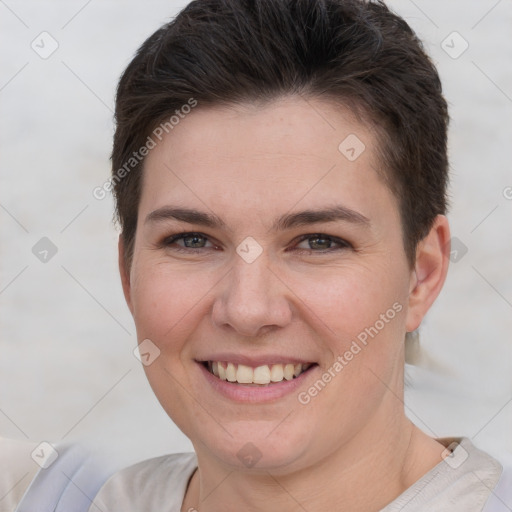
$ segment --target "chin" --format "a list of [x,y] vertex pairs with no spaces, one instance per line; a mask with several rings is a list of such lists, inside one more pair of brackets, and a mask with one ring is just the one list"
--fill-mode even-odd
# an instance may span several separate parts
[[199,459],[203,455],[208,457],[212,456],[221,461],[225,466],[238,471],[285,473],[300,469],[298,460],[302,458],[311,440],[308,441],[305,434],[300,434],[294,425],[295,434],[291,435],[290,431],[282,431],[277,434],[268,424],[262,426],[260,422],[243,421],[237,423],[237,430],[228,427],[232,436],[224,431],[215,437],[207,436],[199,436],[197,440],[191,439]]

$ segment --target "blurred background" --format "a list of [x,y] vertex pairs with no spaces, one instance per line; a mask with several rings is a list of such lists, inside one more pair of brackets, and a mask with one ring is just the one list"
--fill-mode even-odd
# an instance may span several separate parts
[[[140,363],[132,353],[137,344],[134,326],[123,298],[117,268],[117,230],[112,222],[113,204],[110,195],[100,201],[93,196],[93,189],[108,180],[113,120],[113,102],[117,79],[143,40],[177,13],[187,1],[39,0],[0,0],[0,145],[0,436],[51,442],[79,440],[103,448],[126,464],[165,453],[192,450],[191,444],[162,411],[146,380]],[[495,453],[512,449],[512,49],[512,2],[485,0],[407,0],[387,2],[416,30],[440,71],[452,118],[450,130],[452,261],[446,286],[421,328],[421,366],[407,367],[406,410],[411,419],[433,437],[467,436],[480,447]]]

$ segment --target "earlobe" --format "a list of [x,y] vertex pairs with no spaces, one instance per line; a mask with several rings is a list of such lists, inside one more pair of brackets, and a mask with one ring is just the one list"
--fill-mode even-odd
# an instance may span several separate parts
[[122,235],[120,235],[118,242],[118,262],[120,274],[124,296],[129,309],[133,314],[131,298],[131,293],[130,272],[127,266],[125,256],[125,247]]
[[429,233],[417,246],[415,267],[411,275],[411,282],[406,325],[407,331],[411,332],[418,328],[423,318],[439,294],[445,281],[448,269],[449,259],[449,242],[450,238],[449,225],[447,219],[444,215],[438,215]]

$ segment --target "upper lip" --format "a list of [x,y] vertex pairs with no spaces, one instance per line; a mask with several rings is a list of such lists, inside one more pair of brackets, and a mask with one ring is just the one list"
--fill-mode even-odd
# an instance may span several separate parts
[[280,354],[268,354],[257,356],[248,356],[240,354],[228,353],[219,353],[196,358],[195,360],[199,362],[206,362],[210,361],[217,362],[230,362],[234,364],[240,364],[255,368],[263,365],[284,364],[292,363],[293,364],[313,364],[316,362],[312,359],[309,360]]

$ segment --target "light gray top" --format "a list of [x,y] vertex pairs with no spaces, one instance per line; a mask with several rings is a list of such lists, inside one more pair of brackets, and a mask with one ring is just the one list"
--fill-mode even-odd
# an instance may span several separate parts
[[[512,503],[504,504],[504,500],[512,500],[511,471],[507,470],[508,484],[502,476],[503,469],[501,464],[488,454],[478,449],[466,438],[438,439],[438,441],[450,448],[445,459],[437,465],[380,512],[504,512],[512,510]],[[168,455],[144,461],[127,468],[113,475],[101,489],[88,512],[132,512],[144,510],[146,512],[180,512],[188,482],[197,466],[197,460],[194,453]],[[502,487],[500,497],[496,492],[500,477]]]

